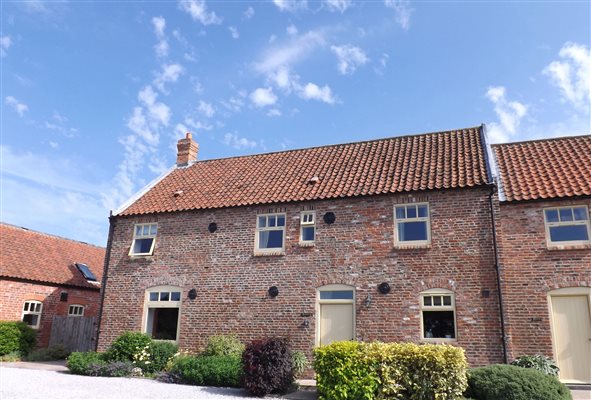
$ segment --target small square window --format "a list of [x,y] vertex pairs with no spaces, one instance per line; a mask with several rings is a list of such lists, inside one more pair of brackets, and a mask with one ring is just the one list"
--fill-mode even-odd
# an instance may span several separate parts
[[152,255],[154,250],[157,232],[157,224],[139,224],[135,225],[134,234],[132,245],[130,249],[129,255],[135,256],[142,255]]
[[29,300],[31,301],[25,301],[23,305],[22,321],[34,329],[38,329],[39,328],[42,309],[42,303],[38,301]]
[[591,230],[589,223],[588,207],[584,206],[576,206],[574,207],[560,207],[545,209],[544,214],[547,242],[549,246],[566,246],[573,245],[590,244]]
[[430,221],[428,204],[422,203],[420,204],[413,204],[401,206],[395,206],[395,220],[394,244],[397,246],[405,246],[409,245],[422,246],[430,244]]

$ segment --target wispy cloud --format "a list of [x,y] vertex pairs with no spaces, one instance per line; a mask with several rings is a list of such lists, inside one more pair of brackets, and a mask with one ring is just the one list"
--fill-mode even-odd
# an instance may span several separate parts
[[304,60],[309,54],[319,47],[325,45],[326,41],[323,33],[319,31],[310,31],[302,35],[291,37],[289,41],[280,45],[272,47],[266,50],[261,60],[255,64],[255,68],[258,72],[266,74],[276,71],[280,67],[288,67],[299,62]]
[[204,0],[183,0],[179,2],[179,8],[187,13],[191,16],[193,20],[197,21],[206,26],[214,24],[222,24],[222,18],[218,17],[213,11],[208,13],[207,8]]
[[6,96],[5,99],[5,104],[12,108],[20,117],[23,117],[25,113],[29,109],[27,105],[17,100],[15,97],[11,96]]
[[329,10],[333,11],[337,11],[342,13],[346,11],[352,5],[352,1],[350,0],[324,0],[323,3],[327,6]]
[[77,136],[79,130],[70,126],[69,125],[69,119],[56,111],[54,112],[51,119],[44,122],[44,127],[47,129],[59,132],[61,134],[66,137],[71,138]]
[[12,40],[10,36],[8,35],[3,35],[5,36],[0,36],[0,57],[6,57],[8,48],[10,48],[12,44]]
[[240,35],[237,28],[233,26],[230,26],[228,29],[230,33],[232,38],[235,39],[239,39]]
[[346,45],[338,46],[332,45],[330,50],[337,56],[338,60],[337,68],[342,75],[352,74],[359,66],[366,64],[369,60],[365,53],[361,48],[350,45]]
[[300,97],[307,100],[316,100],[324,102],[330,104],[334,104],[336,100],[331,91],[330,87],[326,85],[321,87],[313,83],[307,83],[299,93]]
[[208,118],[210,118],[214,116],[215,112],[215,110],[211,103],[208,103],[202,100],[201,99],[197,108],[200,113]]
[[591,101],[591,50],[584,45],[568,42],[562,48],[559,53],[560,61],[554,61],[544,68],[543,73],[550,78],[551,82],[559,88],[562,95],[563,101],[567,102],[588,115]]
[[184,67],[178,63],[162,64],[161,71],[156,74],[154,81],[154,85],[163,93],[167,93],[165,86],[166,83],[175,83],[184,72]]
[[269,110],[266,115],[270,117],[278,117],[282,115],[282,113],[279,109],[273,108]]
[[394,10],[396,23],[397,22],[404,30],[408,30],[410,27],[410,21],[411,15],[414,10],[410,6],[410,2],[407,0],[384,0],[385,6]]
[[236,149],[249,149],[257,147],[257,142],[244,137],[240,137],[234,133],[226,133],[222,141],[223,144],[230,146]]
[[486,93],[486,97],[494,104],[494,110],[499,120],[498,122],[491,122],[489,125],[489,135],[491,142],[496,143],[506,142],[510,139],[518,134],[517,130],[523,117],[527,114],[528,109],[528,105],[515,101],[509,101],[506,96],[506,91],[505,87],[499,86],[494,87],[489,87]]
[[307,9],[307,0],[273,0],[273,2],[277,7],[281,11],[291,12],[295,12]]
[[245,19],[250,19],[255,15],[255,11],[253,7],[249,6],[244,12],[243,14]]
[[169,45],[165,35],[165,31],[166,21],[162,16],[152,18],[152,23],[154,27],[154,32],[158,40],[157,44],[154,46],[157,57],[167,57],[169,50]]
[[275,104],[277,100],[277,96],[273,92],[272,88],[258,88],[250,94],[250,98],[253,103],[256,107],[264,107],[269,106]]

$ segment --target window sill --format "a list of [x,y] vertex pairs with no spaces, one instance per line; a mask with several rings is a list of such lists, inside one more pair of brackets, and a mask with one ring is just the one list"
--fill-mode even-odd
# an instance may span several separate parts
[[152,255],[129,255],[129,258],[132,260],[150,260],[154,258],[154,257],[153,253]]
[[585,243],[581,244],[569,244],[561,245],[553,244],[547,245],[547,249],[550,251],[554,251],[573,250],[578,250],[591,249],[591,243]]
[[422,337],[421,342],[433,344],[440,343],[453,343],[457,342],[457,338],[423,338]]
[[253,255],[256,257],[275,256],[284,256],[285,254],[285,250],[281,249],[279,250],[269,251],[265,251],[255,250]]
[[396,249],[402,250],[409,249],[430,249],[431,247],[431,243],[424,243],[408,244],[398,243],[393,246]]
[[299,246],[302,247],[315,247],[315,242],[299,242]]

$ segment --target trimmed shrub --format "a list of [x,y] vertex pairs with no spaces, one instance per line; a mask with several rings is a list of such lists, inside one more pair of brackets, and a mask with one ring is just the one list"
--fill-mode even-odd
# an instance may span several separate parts
[[90,363],[87,368],[86,375],[92,376],[111,377],[123,377],[130,376],[132,372],[135,367],[133,363],[129,361],[116,361],[107,363],[104,362]]
[[320,399],[363,399],[386,398],[417,400],[439,399],[444,400],[459,399],[467,385],[467,363],[462,348],[444,345],[426,345],[390,343],[337,342],[314,350],[314,366],[316,373],[318,393]]
[[28,355],[36,343],[36,331],[23,322],[0,322],[0,355],[4,355],[12,352],[19,351],[21,355]]
[[21,361],[21,356],[19,351],[13,351],[9,353],[4,355],[1,355],[0,358],[0,362],[16,362]]
[[141,352],[147,352],[153,340],[148,335],[137,332],[126,332],[113,341],[106,354],[106,359],[109,361],[141,361],[138,359],[142,356]]
[[534,369],[530,369],[509,365],[493,365],[485,367],[469,370],[469,386],[465,396],[481,400],[568,400],[572,399],[569,389],[555,377],[546,375]]
[[264,340],[257,340],[247,345],[242,357],[244,368],[244,387],[250,394],[261,397],[271,393],[285,393],[294,381],[293,358],[291,350],[286,339],[276,338],[271,338]]
[[79,375],[89,375],[89,368],[92,363],[92,365],[101,364],[106,365],[107,363],[104,359],[103,354],[95,352],[73,352],[67,359],[67,367],[71,373]]
[[242,372],[242,365],[240,359],[230,356],[181,356],[174,359],[173,363],[168,375],[176,379],[180,378],[183,383],[202,386],[231,387],[240,387]]
[[529,368],[537,370],[547,375],[554,376],[558,376],[559,368],[556,364],[551,358],[539,354],[534,356],[526,355],[521,356],[510,363],[513,365],[524,368]]
[[149,350],[150,363],[146,365],[145,372],[152,373],[158,372],[164,370],[167,364],[174,356],[178,350],[178,346],[169,342],[153,341],[150,345]]
[[297,350],[292,352],[293,359],[292,362],[293,366],[294,376],[298,376],[302,374],[309,366],[309,362],[304,352]]
[[45,361],[62,360],[67,358],[70,353],[62,344],[56,344],[46,348],[39,349],[30,353],[26,358],[27,361]]
[[245,345],[234,335],[217,335],[209,337],[203,354],[207,356],[233,356],[237,358],[241,358],[245,348]]

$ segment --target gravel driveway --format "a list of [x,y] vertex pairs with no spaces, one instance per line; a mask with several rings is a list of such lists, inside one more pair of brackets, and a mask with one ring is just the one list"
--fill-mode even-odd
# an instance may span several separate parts
[[64,372],[15,368],[1,366],[0,371],[0,399],[82,399],[86,400],[95,399],[211,399],[219,400],[250,399],[241,389],[230,389],[192,386],[161,383],[149,379],[91,377],[72,375]]

